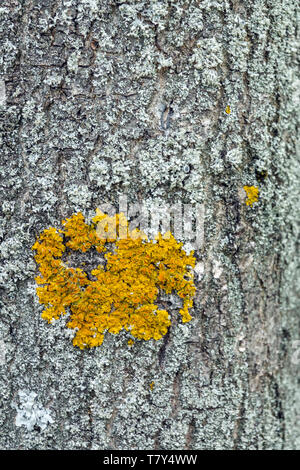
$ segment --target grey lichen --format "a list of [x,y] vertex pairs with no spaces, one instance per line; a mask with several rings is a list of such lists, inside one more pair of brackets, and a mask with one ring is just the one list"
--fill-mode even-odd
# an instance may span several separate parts
[[17,427],[23,426],[27,428],[28,431],[33,431],[36,427],[42,430],[46,429],[47,425],[53,423],[54,421],[50,414],[50,411],[42,407],[36,400],[37,394],[34,392],[26,390],[19,390],[19,399],[20,403],[19,406],[12,404],[16,408],[17,412],[15,423]]

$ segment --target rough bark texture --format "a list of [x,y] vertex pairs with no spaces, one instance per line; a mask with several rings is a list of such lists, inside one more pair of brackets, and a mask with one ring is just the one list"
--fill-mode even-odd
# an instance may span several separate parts
[[[300,449],[299,408],[299,305],[296,286],[296,245],[299,216],[298,205],[296,134],[299,100],[297,72],[297,2],[290,0],[179,0],[175,1],[155,0],[3,0],[0,5],[1,89],[0,117],[1,133],[1,268],[0,391],[1,449]],[[127,194],[129,203],[145,200],[147,204],[198,203],[205,206],[204,244],[197,253],[197,292],[192,322],[174,321],[167,336],[159,341],[139,341],[129,349],[126,335],[107,335],[102,347],[82,351],[73,347],[63,319],[50,326],[40,317],[42,309],[35,294],[36,266],[31,248],[37,235],[48,226],[60,227],[60,220],[80,210],[88,219],[102,203],[117,204],[120,194]],[[259,187],[259,200],[253,207],[245,205],[244,185]],[[227,105],[231,106],[231,114],[224,112]]]

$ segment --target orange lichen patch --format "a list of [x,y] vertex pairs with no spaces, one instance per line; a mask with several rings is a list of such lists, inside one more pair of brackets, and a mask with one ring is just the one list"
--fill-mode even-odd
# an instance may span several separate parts
[[155,383],[156,382],[152,381],[149,386],[151,390],[152,391],[153,391],[155,384]]
[[74,250],[79,250],[85,252],[89,250],[93,245],[99,253],[104,251],[105,240],[101,240],[97,235],[95,230],[95,226],[96,220],[93,224],[89,225],[85,223],[83,215],[80,213],[73,215],[68,219],[62,221],[62,222],[66,230],[61,231],[68,239],[66,246]]
[[252,208],[253,203],[258,201],[258,198],[259,190],[257,187],[253,186],[244,186],[243,188],[245,191],[247,195],[246,204],[251,206]]
[[[81,213],[75,214],[62,222],[64,228],[57,231],[54,227],[44,230],[32,248],[36,251],[35,259],[39,266],[41,275],[36,278],[39,301],[46,306],[41,317],[49,322],[67,313],[66,308],[70,309],[71,317],[66,326],[76,330],[73,345],[82,348],[101,346],[106,332],[117,334],[123,329],[129,332],[134,338],[148,340],[153,339],[157,340],[166,334],[171,322],[169,313],[156,304],[160,291],[170,294],[175,291],[184,302],[180,312],[183,323],[192,320],[188,309],[192,308],[195,291],[192,274],[189,269],[195,266],[195,259],[192,253],[188,256],[182,248],[182,243],[178,243],[170,232],[163,236],[159,233],[154,240],[149,240],[144,233],[137,229],[131,231],[127,220],[122,213],[110,217],[98,210],[90,225],[86,223]],[[90,272],[94,280],[89,279],[81,268],[69,268],[62,262],[62,256],[66,251],[66,247],[70,250],[86,252],[92,248],[105,255],[106,267],[100,265]],[[107,251],[107,243],[113,243],[113,250]],[[133,340],[129,339],[128,344],[133,344]]]

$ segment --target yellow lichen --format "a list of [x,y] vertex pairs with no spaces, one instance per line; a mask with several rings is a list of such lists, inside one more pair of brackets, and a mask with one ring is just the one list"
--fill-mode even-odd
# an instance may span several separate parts
[[259,190],[257,187],[253,186],[244,186],[243,188],[245,191],[247,195],[246,204],[251,206],[252,208],[253,203],[258,201],[258,196]]
[[153,391],[155,383],[156,382],[152,381],[149,386],[151,390],[152,391]]
[[[71,315],[67,327],[75,329],[73,345],[82,348],[101,346],[106,332],[117,334],[123,329],[129,332],[133,338],[148,340],[153,339],[157,340],[166,334],[171,322],[170,314],[164,309],[159,309],[156,303],[160,291],[170,294],[176,290],[183,303],[179,312],[184,323],[192,320],[189,310],[193,305],[195,290],[192,273],[188,269],[195,266],[193,252],[188,256],[182,248],[182,243],[178,243],[171,233],[163,235],[160,232],[154,240],[148,240],[145,234],[137,229],[130,231],[128,222],[123,213],[110,217],[98,210],[91,224],[86,224],[82,213],[75,214],[62,222],[64,228],[60,231],[52,227],[43,231],[32,248],[36,251],[35,260],[39,264],[40,274],[36,279],[38,300],[46,307],[41,316],[50,323],[66,313],[68,308]],[[85,252],[93,248],[104,255],[106,266],[100,265],[90,272],[94,279],[90,279],[82,269],[68,267],[62,260],[62,256],[71,250]],[[111,242],[114,249],[106,250]],[[133,344],[133,340],[129,338],[128,345]]]
[[229,114],[231,113],[231,109],[229,105],[227,105],[225,109],[225,111],[228,115]]

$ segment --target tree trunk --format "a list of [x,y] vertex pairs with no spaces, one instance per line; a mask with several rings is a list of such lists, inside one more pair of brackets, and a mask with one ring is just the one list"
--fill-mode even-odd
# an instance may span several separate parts
[[[0,10],[1,63],[0,86],[1,138],[1,318],[0,341],[1,405],[1,449],[300,449],[299,408],[299,305],[296,286],[296,244],[299,219],[296,144],[299,101],[296,25],[297,2],[289,0],[194,0],[190,1],[128,0],[2,0]],[[203,229],[203,241],[195,245],[195,283],[197,287],[191,322],[181,323],[176,306],[169,302],[173,325],[161,340],[137,341],[129,348],[127,332],[106,335],[102,346],[81,350],[73,346],[63,317],[53,325],[45,323],[35,290],[38,271],[31,248],[40,232],[49,227],[61,228],[61,221],[80,210],[89,221],[97,208],[110,203],[118,213],[120,197],[125,198],[132,216],[135,203],[144,204],[155,215],[157,207],[178,204],[192,212],[201,207],[201,216],[189,226],[192,234],[195,223]],[[246,187],[259,189],[258,199],[246,197]],[[181,239],[188,250],[189,231]]]

